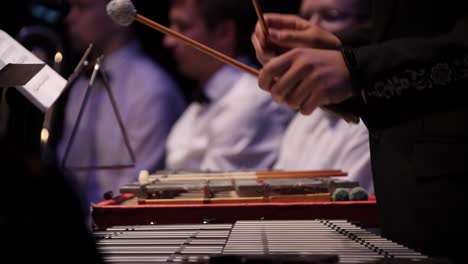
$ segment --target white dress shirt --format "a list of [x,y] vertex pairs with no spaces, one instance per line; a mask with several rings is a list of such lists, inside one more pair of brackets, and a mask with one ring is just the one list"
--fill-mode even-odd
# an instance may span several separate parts
[[[138,44],[134,43],[108,56],[104,61],[104,69],[110,74],[110,85],[131,145],[136,157],[136,163],[134,168],[110,170],[70,171],[76,185],[80,194],[86,197],[89,202],[98,202],[103,200],[103,194],[111,190],[117,196],[120,186],[136,181],[141,170],[147,170],[151,171],[164,168],[165,152],[165,143],[170,129],[186,107],[185,100],[173,80],[166,71],[143,54]],[[79,167],[121,165],[127,165],[132,163],[129,153],[126,148],[124,138],[115,115],[108,95],[101,81],[96,81],[95,85],[89,98],[73,144],[66,162],[67,167]],[[89,78],[81,77],[71,89],[65,112],[63,136],[58,146],[58,157],[62,160],[88,86]]]
[[281,148],[278,161],[275,163],[274,168],[284,170],[321,170],[334,169],[343,170],[349,174],[346,178],[340,177],[340,179],[345,179],[359,182],[361,187],[367,190],[370,194],[374,193],[371,167],[368,135],[368,131],[365,125],[361,121],[358,125],[348,123],[336,115],[325,111],[321,109],[316,109],[311,115],[305,116],[301,114],[297,114],[290,124],[285,134]]
[[285,107],[277,104],[271,99],[271,95],[261,90],[258,86],[258,79],[230,66],[223,66],[208,82],[203,89],[206,94],[210,99],[210,103],[202,104],[195,102],[191,104],[173,128],[170,134],[167,145],[168,152],[167,159],[167,167],[172,170],[201,171],[226,171],[244,169],[268,169],[272,166],[277,157],[279,147],[286,127],[294,113]]

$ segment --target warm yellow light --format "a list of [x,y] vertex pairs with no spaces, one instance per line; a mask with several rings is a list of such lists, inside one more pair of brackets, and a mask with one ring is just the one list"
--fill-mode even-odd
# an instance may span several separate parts
[[61,63],[63,60],[63,56],[61,52],[57,52],[55,55],[54,61],[56,61],[54,62],[58,64]]
[[41,142],[46,143],[48,142],[49,136],[49,131],[45,128],[43,128],[41,132]]

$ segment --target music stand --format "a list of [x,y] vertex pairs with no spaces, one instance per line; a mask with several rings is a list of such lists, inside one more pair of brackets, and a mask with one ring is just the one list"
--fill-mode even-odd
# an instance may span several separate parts
[[10,141],[14,141],[18,144],[17,147],[27,149],[30,151],[34,149],[36,145],[32,143],[28,132],[32,131],[35,125],[40,125],[35,122],[35,118],[29,119],[31,117],[37,115],[32,106],[17,98],[15,91],[12,96],[7,96],[11,89],[25,85],[39,73],[46,65],[42,63],[27,64],[21,63],[6,63],[0,70],[0,137],[4,137]]
[[[120,169],[131,168],[135,166],[136,158],[133,150],[131,147],[127,132],[126,130],[119,111],[111,88],[107,77],[102,68],[102,64],[103,56],[99,56],[96,60],[90,80],[82,103],[70,138],[67,144],[61,166],[65,169],[79,171]],[[74,142],[85,108],[88,102],[88,100],[97,78],[101,78],[103,84],[108,95],[121,132],[123,136],[125,145],[129,154],[131,160],[130,164],[105,165],[99,166],[100,165],[92,166],[67,166],[67,160]],[[75,75],[73,82],[83,73],[87,59],[89,56],[92,46],[90,46],[78,65],[73,74]]]

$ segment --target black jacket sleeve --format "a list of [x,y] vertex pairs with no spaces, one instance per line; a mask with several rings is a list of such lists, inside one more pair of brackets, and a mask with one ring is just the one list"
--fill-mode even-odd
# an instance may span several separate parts
[[[355,63],[355,68],[351,70],[352,78],[357,80],[358,89],[364,89],[365,97],[369,103],[374,99],[384,99],[389,100],[405,95],[405,90],[410,90],[410,96],[416,91],[423,93],[427,90],[443,88],[447,86],[457,85],[458,82],[468,78],[468,15],[458,21],[452,31],[446,34],[433,37],[410,37],[390,40],[379,43],[353,48]],[[354,40],[341,39],[345,47],[350,40],[352,44]]]
[[[362,117],[380,121],[370,123],[377,126],[392,124],[406,118],[410,118],[449,107],[467,103],[460,98],[466,98],[468,81],[468,15],[466,11],[467,3],[457,5],[461,11],[451,16],[451,12],[446,12],[440,17],[431,16],[438,10],[433,10],[430,15],[418,17],[418,26],[411,26],[411,20],[402,19],[401,10],[393,14],[387,21],[387,25],[381,25],[377,30],[384,32],[379,39],[375,39],[376,33],[375,24],[371,30],[362,29],[352,32],[344,32],[337,35],[342,42],[344,47],[351,51],[354,63],[350,68],[350,72],[354,88],[363,96],[355,104],[344,103],[353,107],[348,110]],[[443,25],[436,28],[431,28],[431,26]]]

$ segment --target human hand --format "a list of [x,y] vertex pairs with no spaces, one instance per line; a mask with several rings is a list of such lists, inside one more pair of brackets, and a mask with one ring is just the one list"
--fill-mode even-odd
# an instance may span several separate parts
[[340,40],[333,34],[318,27],[313,25],[308,21],[294,15],[268,14],[264,15],[266,27],[268,27],[269,35],[265,36],[260,23],[258,22],[251,37],[252,43],[256,51],[257,59],[264,65],[270,61],[271,59],[288,51],[294,48],[304,47],[326,49],[339,49],[342,45]]
[[271,59],[261,70],[259,76],[259,86],[264,90],[270,92],[274,100],[279,103],[285,103],[293,109],[298,110],[304,114],[311,114],[316,107],[329,105],[339,103],[353,96],[353,90],[351,84],[349,71],[345,63],[341,52],[336,50],[329,50],[305,48],[298,48],[291,50],[284,54]]

